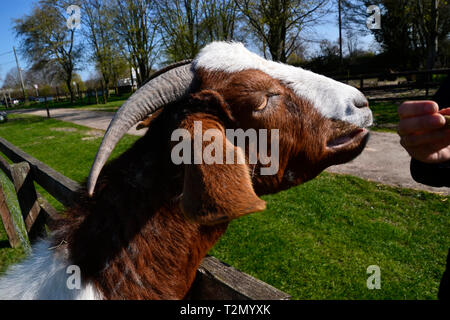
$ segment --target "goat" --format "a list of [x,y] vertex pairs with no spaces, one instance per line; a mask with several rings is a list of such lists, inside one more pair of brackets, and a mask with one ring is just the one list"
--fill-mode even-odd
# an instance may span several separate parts
[[[329,166],[350,161],[361,153],[370,134],[366,128],[372,124],[372,115],[365,96],[354,88],[309,71],[264,59],[249,51],[241,43],[213,42],[202,49],[193,62],[183,62],[167,68],[153,77],[127,100],[117,112],[105,134],[88,177],[86,189],[80,190],[77,204],[67,209],[63,222],[54,229],[48,238],[35,244],[31,255],[19,264],[11,267],[0,281],[0,299],[181,299],[185,297],[195,277],[196,271],[202,259],[225,231],[231,220],[250,213],[265,210],[265,203],[260,196],[292,187],[312,179]],[[232,149],[241,162],[229,164],[184,163],[176,164],[170,159],[175,143],[171,137],[174,130],[181,128],[193,134],[197,122],[202,124],[202,133],[215,128],[224,147]],[[259,170],[266,165],[260,162],[249,164],[249,149],[239,147],[225,137],[226,129],[279,129],[279,169],[274,175],[262,175]],[[158,114],[143,124],[149,127],[145,135],[119,157],[105,164],[114,146],[130,128],[158,110]],[[81,270],[81,288],[67,287],[68,268],[72,264]],[[206,148],[209,144],[203,140],[201,147]]]

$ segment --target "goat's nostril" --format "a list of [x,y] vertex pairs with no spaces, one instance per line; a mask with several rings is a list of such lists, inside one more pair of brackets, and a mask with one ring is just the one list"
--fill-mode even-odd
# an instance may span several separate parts
[[369,103],[367,99],[362,100],[356,101],[354,103],[356,108],[362,108],[369,107]]

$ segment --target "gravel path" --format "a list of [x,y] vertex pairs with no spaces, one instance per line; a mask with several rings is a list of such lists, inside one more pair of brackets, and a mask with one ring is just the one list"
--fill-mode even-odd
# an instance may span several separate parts
[[[351,162],[341,165],[331,167],[326,171],[337,173],[354,175],[369,180],[384,184],[408,188],[418,189],[450,195],[450,188],[434,188],[417,183],[412,179],[409,169],[410,158],[406,151],[399,145],[399,138],[396,134],[380,132],[372,132],[367,146],[361,155]],[[51,117],[60,120],[70,122],[97,129],[106,130],[114,114],[111,112],[93,111],[61,108],[62,109],[50,109]],[[28,114],[42,116],[46,116],[46,110],[22,110],[12,111],[13,113]],[[146,131],[145,129],[137,131],[134,126],[127,134],[143,136]]]

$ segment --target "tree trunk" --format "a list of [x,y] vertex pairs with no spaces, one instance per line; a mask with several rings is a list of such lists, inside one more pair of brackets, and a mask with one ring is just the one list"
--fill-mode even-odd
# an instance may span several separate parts
[[70,103],[73,104],[74,102],[74,94],[71,82],[71,79],[67,79],[69,80],[66,80],[66,85],[67,85],[70,96]]
[[47,114],[48,119],[49,118],[51,117],[50,115],[48,103],[47,98],[47,96],[45,96],[45,106]]
[[431,70],[434,66],[436,59],[438,47],[438,8],[439,0],[432,0],[431,9],[431,13],[430,30],[428,39],[427,44],[428,48],[427,49],[427,57],[426,68]]
[[130,63],[130,71],[131,87],[131,93],[133,93],[134,85],[133,73],[132,71],[133,69]]
[[98,90],[99,89],[95,88],[95,92],[96,104],[98,105],[99,104],[98,95]]
[[103,100],[103,104],[106,104],[107,102],[107,91],[108,91],[106,86],[102,83],[101,85],[102,95]]

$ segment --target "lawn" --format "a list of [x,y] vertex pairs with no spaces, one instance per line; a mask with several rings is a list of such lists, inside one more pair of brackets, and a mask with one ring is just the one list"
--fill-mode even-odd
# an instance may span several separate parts
[[[71,102],[67,100],[63,101],[49,101],[48,104],[49,109],[58,108],[73,108],[89,110],[95,110],[111,112],[115,112],[130,95],[131,94],[127,94],[117,95],[111,94],[106,104],[104,104],[100,95],[99,100],[99,104],[95,104],[95,97],[79,99],[75,100],[74,103],[69,103]],[[45,108],[45,103],[30,102],[28,106],[26,106],[22,103],[11,108],[6,109],[4,105],[0,106],[1,110],[11,110],[26,109],[41,108]]]
[[[276,194],[262,197],[267,201],[267,210],[233,221],[227,231],[210,253],[223,261],[268,283],[292,295],[293,299],[436,299],[440,279],[445,267],[446,255],[450,241],[450,214],[448,197],[419,191],[384,186],[354,177],[323,173],[316,179],[303,185]],[[86,128],[50,119],[12,115],[10,122],[0,125],[0,136],[69,177],[79,182],[85,180],[101,138]],[[21,249],[8,249],[4,230],[0,230],[0,271],[23,256]],[[370,290],[365,286],[368,275],[365,271],[369,265],[378,265],[381,270],[381,290]],[[115,149],[114,156],[118,155],[131,145],[138,137],[126,136]]]
[[396,132],[398,123],[400,119],[397,112],[397,109],[401,102],[376,102],[370,104],[370,108],[372,111],[374,119],[374,126],[370,129],[376,131],[391,132]]
[[[87,176],[91,165],[104,133],[103,131],[89,128],[53,119],[49,119],[35,116],[9,114],[9,121],[0,125],[0,136],[6,139],[10,142],[36,158],[42,161],[51,167],[76,181],[82,183]],[[129,147],[138,137],[129,135],[125,135],[113,152],[112,157],[116,157]],[[63,207],[55,200],[51,198],[50,203],[59,209]],[[38,192],[46,193],[44,190],[39,188]]]

